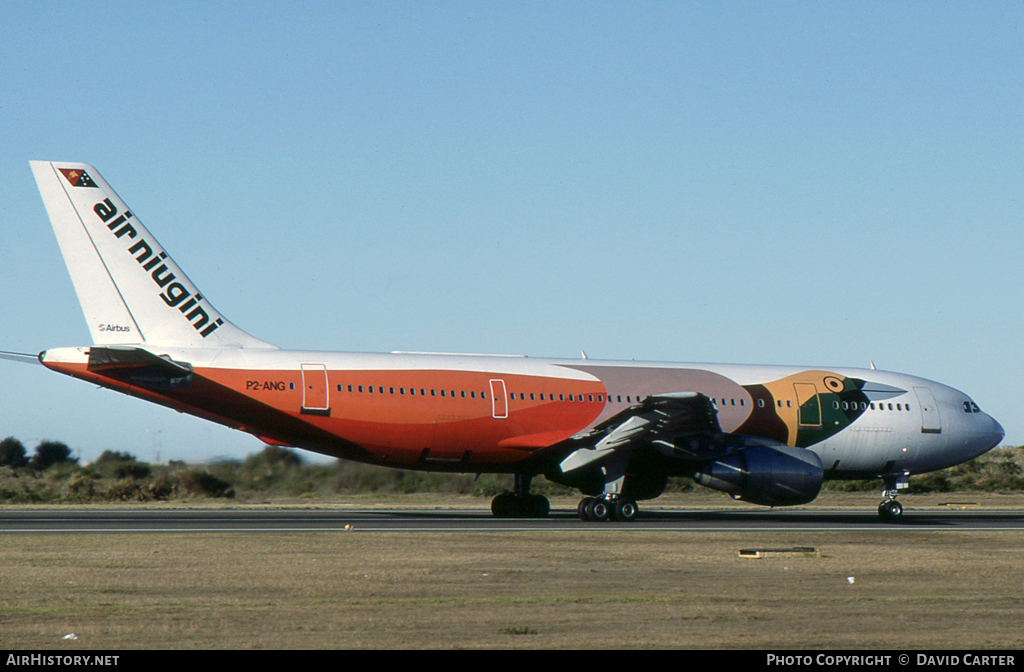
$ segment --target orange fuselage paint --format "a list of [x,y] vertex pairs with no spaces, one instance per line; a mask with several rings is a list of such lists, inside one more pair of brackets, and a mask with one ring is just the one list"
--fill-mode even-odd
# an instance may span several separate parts
[[[194,368],[194,383],[181,389],[157,391],[133,385],[129,380],[76,363],[46,363],[54,370],[245,431],[276,444],[297,446],[340,457],[396,466],[412,466],[423,469],[472,471],[476,468],[498,468],[522,462],[539,449],[558,443],[591,426],[607,405],[607,393],[602,382],[471,371],[433,370],[326,370],[326,390],[306,391],[312,378],[306,370],[254,370]],[[502,380],[505,394],[501,400],[494,398],[495,380]],[[210,384],[222,391],[234,391],[233,395],[205,393]]]

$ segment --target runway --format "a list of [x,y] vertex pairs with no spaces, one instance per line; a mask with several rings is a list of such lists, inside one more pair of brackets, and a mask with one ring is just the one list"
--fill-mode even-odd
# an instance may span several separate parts
[[248,509],[142,510],[90,510],[34,509],[0,511],[0,534],[37,534],[245,533],[488,532],[566,532],[647,531],[684,532],[870,531],[877,532],[923,531],[1024,531],[1024,510],[908,511],[896,522],[883,520],[873,511],[827,510],[660,510],[644,512],[632,523],[591,523],[580,521],[574,511],[554,511],[544,519],[496,519],[484,510],[395,510],[375,509],[345,510]]

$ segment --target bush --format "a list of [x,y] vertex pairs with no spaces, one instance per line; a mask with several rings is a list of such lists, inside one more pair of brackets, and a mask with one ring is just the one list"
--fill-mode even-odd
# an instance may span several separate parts
[[966,490],[978,490],[992,492],[1004,492],[1024,490],[1024,447],[1008,447],[994,450],[972,461],[946,469],[910,478],[910,493],[961,491]]
[[43,441],[36,447],[35,452],[29,466],[36,470],[42,471],[55,464],[66,462],[77,463],[77,458],[71,458],[71,449],[65,444],[58,441]]
[[0,466],[9,466],[15,468],[23,467],[28,464],[28,460],[26,450],[22,442],[13,437],[8,437],[0,441]]
[[135,456],[126,452],[111,451],[106,450],[89,466],[105,476],[117,479],[133,479],[138,480],[148,478],[152,475],[152,468],[147,463],[139,462]]
[[177,478],[180,487],[187,496],[205,496],[219,498],[232,498],[236,495],[230,483],[219,478],[204,470],[190,469],[179,474]]

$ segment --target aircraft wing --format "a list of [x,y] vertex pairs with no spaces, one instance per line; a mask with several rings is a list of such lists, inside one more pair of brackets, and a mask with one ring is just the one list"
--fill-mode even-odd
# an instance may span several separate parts
[[640,403],[624,410],[595,427],[589,435],[582,438],[588,445],[569,454],[559,465],[562,472],[567,473],[593,466],[614,455],[622,456],[639,449],[653,450],[664,457],[688,461],[703,461],[724,451],[715,439],[723,434],[717,419],[717,412],[710,398],[697,392],[681,392],[649,396]]

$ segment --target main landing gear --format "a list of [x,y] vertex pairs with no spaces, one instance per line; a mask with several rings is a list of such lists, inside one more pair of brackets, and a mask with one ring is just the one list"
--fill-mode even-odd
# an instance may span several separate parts
[[908,487],[909,478],[909,474],[903,474],[903,475],[885,478],[885,488],[883,491],[883,501],[879,504],[878,513],[883,519],[890,520],[895,520],[900,518],[903,513],[903,507],[897,500],[899,491]]
[[578,508],[578,514],[581,520],[593,522],[613,521],[629,522],[635,520],[639,512],[639,507],[635,501],[627,498],[587,497],[580,501]]
[[536,495],[529,492],[532,475],[524,474],[514,474],[514,491],[510,493],[503,493],[498,495],[492,500],[491,507],[492,514],[499,518],[539,518],[546,517],[550,510],[550,504],[547,498],[541,495]]

